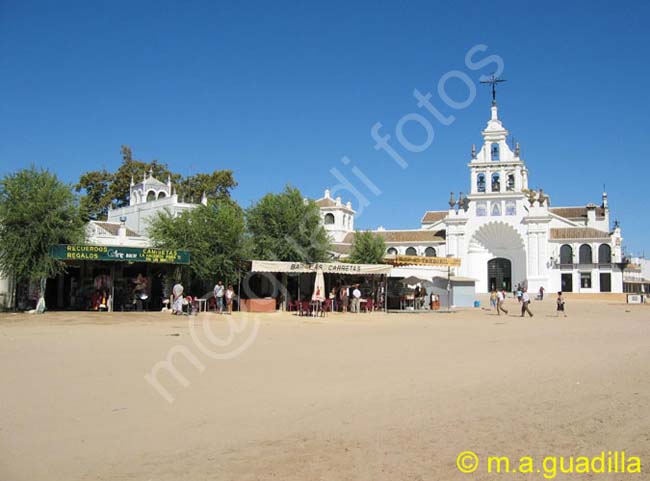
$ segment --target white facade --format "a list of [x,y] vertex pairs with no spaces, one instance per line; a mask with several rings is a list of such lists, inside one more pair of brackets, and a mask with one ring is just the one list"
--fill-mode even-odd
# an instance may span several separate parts
[[347,234],[354,231],[354,216],[356,212],[352,209],[351,202],[343,204],[340,197],[336,197],[336,199],[332,199],[329,190],[325,190],[324,197],[315,202],[319,206],[321,213],[321,217],[324,227],[335,242],[343,242]]
[[[483,143],[478,152],[474,146],[468,166],[470,185],[467,196],[460,192],[458,198],[452,193],[447,210],[427,211],[422,219],[420,228],[412,231],[392,231],[381,229],[374,231],[387,241],[387,254],[448,256],[461,258],[461,264],[455,274],[475,279],[477,292],[486,292],[494,288],[513,290],[519,283],[533,292],[542,287],[549,292],[559,291],[582,292],[622,292],[623,280],[619,264],[623,262],[621,248],[622,238],[619,226],[611,230],[607,194],[603,193],[601,205],[588,204],[583,207],[550,207],[550,198],[541,190],[529,190],[529,174],[518,145],[512,150],[506,141],[508,133],[498,116],[497,106],[493,104],[486,128],[482,131]],[[338,231],[332,237],[337,252],[343,256],[349,250],[353,234],[349,230],[343,238]],[[322,205],[322,216],[329,211]]]
[[[166,183],[161,182],[153,177],[151,172],[144,174],[142,182],[135,184],[131,181],[129,206],[110,210],[106,220],[110,223],[124,224],[128,229],[142,236],[146,236],[151,221],[160,211],[166,211],[175,216],[180,212],[194,208],[197,204],[180,202],[169,178]],[[201,200],[201,204],[207,204],[207,198],[204,194]]]

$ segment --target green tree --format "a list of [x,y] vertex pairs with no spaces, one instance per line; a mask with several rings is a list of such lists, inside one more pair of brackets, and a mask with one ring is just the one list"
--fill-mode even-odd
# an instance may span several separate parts
[[62,262],[51,258],[49,254],[50,245],[63,243],[76,243],[84,239],[84,224],[81,218],[75,197],[69,186],[63,183],[53,174],[45,170],[38,170],[33,166],[5,176],[0,182],[0,271],[13,274],[17,280],[40,281],[39,313],[45,308],[44,299],[46,279],[64,271],[66,266]]
[[283,192],[276,194],[271,193],[267,194],[247,210],[246,215],[248,230],[251,236],[251,253],[254,258],[265,260],[271,260],[305,262],[321,262],[329,259],[330,242],[327,234],[320,221],[319,209],[313,201],[304,200],[302,195],[298,189],[287,186]]
[[349,258],[351,263],[376,264],[383,263],[386,247],[384,239],[380,236],[369,231],[365,231],[361,232],[355,232]]
[[189,250],[191,257],[190,269],[194,277],[204,288],[213,284],[216,278],[234,282],[246,256],[245,224],[243,211],[233,200],[209,200],[208,206],[200,205],[175,217],[165,212],[161,213],[150,223],[149,234],[155,246],[164,248]]
[[84,192],[81,201],[82,212],[86,219],[98,219],[105,218],[109,209],[129,206],[130,185],[132,180],[136,183],[141,182],[145,173],[150,173],[156,178],[164,182],[169,178],[176,187],[176,191],[181,198],[190,201],[198,202],[205,191],[208,198],[217,199],[229,199],[231,190],[237,185],[231,170],[217,170],[209,174],[201,173],[183,178],[180,174],[172,172],[167,165],[156,160],[148,162],[133,159],[131,148],[123,144],[121,148],[122,162],[118,169],[112,173],[105,170],[91,171],[82,174],[75,188],[77,192]]
[[230,190],[238,185],[231,170],[218,170],[209,174],[201,173],[183,178],[178,184],[177,192],[184,199],[198,202],[204,193],[210,198],[215,199],[226,199],[230,197]]
[[82,213],[86,219],[99,219],[104,218],[110,208],[117,208],[129,205],[130,184],[132,180],[136,183],[141,181],[145,173],[150,173],[155,177],[165,182],[169,176],[174,183],[180,181],[181,176],[170,171],[167,165],[154,160],[150,162],[145,162],[133,159],[131,149],[123,144],[121,148],[122,163],[113,174],[104,169],[99,171],[90,171],[82,174],[75,188],[76,192],[85,191],[80,202]]
[[110,192],[111,182],[114,175],[105,170],[99,171],[90,171],[83,174],[74,188],[78,193],[81,189],[85,189],[85,195],[80,198],[80,207],[81,215],[86,219],[98,219],[105,216],[112,203]]

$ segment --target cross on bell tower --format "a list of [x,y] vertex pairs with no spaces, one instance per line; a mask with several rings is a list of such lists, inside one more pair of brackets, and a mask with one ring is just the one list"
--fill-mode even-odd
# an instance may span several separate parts
[[493,73],[492,75],[485,80],[479,82],[483,84],[487,84],[491,85],[492,95],[492,105],[495,106],[496,104],[496,85],[499,83],[505,82],[506,80],[499,77],[498,77]]

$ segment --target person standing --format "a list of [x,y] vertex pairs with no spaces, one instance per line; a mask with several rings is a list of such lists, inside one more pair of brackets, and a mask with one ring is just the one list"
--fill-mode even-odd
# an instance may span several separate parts
[[183,299],[184,301],[183,293],[184,289],[180,281],[173,286],[172,293],[172,315],[181,315],[183,312]]
[[557,306],[556,313],[556,317],[560,317],[559,316],[561,312],[566,318],[567,316],[565,309],[565,300],[561,291],[560,290],[557,294],[557,301],[556,299]]
[[360,304],[361,292],[359,289],[359,285],[357,284],[356,283],[352,292],[352,311],[356,313],[360,313]]
[[523,293],[522,288],[520,284],[517,285],[516,294],[517,299],[520,303],[522,300],[522,295]]
[[504,291],[499,291],[495,294],[497,295],[496,306],[497,314],[500,315],[502,311],[506,316],[509,312],[505,309],[504,309],[503,305],[505,301],[505,296]]
[[216,300],[217,306],[216,304],[218,314],[223,314],[224,304],[223,300],[225,291],[223,283],[220,279],[214,287],[214,296]]
[[524,316],[526,312],[528,313],[530,317],[533,317],[533,313],[530,311],[529,307],[530,301],[530,297],[527,291],[527,288],[524,287],[522,293],[521,300],[522,306],[521,317],[525,317]]
[[545,291],[543,286],[540,286],[538,294],[540,302],[542,300],[543,300]]
[[342,286],[340,290],[341,310],[341,312],[345,313],[347,312],[348,304],[348,287],[346,286]]
[[232,313],[234,291],[233,286],[229,284],[225,292],[225,297],[227,312],[230,316]]
[[332,288],[329,294],[330,308],[331,311],[334,312],[336,311],[336,302],[337,294],[336,287],[332,287]]

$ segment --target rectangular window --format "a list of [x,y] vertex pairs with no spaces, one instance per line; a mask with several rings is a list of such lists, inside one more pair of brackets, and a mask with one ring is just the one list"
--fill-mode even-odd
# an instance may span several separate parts
[[584,272],[580,274],[581,288],[591,288],[592,286],[591,274],[590,272],[584,273]]
[[516,215],[516,203],[513,201],[507,201],[506,204],[506,215],[508,216],[512,216]]

